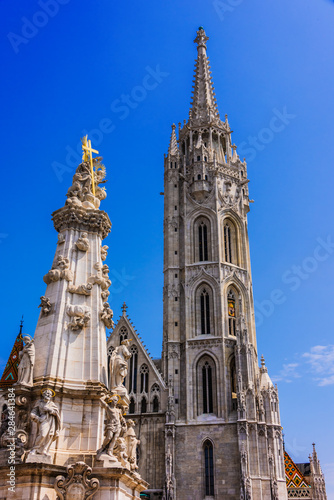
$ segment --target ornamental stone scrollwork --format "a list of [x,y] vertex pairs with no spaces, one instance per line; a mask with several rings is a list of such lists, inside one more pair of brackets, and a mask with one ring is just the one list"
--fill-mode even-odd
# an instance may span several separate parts
[[93,288],[93,284],[91,283],[86,283],[88,284],[76,285],[69,285],[68,288],[68,292],[72,294],[77,294],[86,296],[90,296]]
[[48,315],[50,313],[52,305],[50,299],[44,296],[41,296],[40,298],[41,302],[39,306],[37,307],[41,308],[41,314],[44,316]]
[[164,288],[163,293],[164,297],[172,298],[177,297],[181,296],[180,295],[179,285],[171,284],[164,286]]
[[107,301],[110,294],[109,290],[105,290],[101,292],[101,297],[104,302]]
[[177,169],[169,169],[165,175],[167,175],[167,178],[168,182],[172,182],[170,181],[177,182],[179,179],[179,173]]
[[43,278],[44,281],[47,285],[53,282],[56,282],[63,279],[67,281],[73,281],[73,272],[69,269],[70,265],[69,259],[61,255],[58,255],[54,264],[51,269]]
[[100,263],[96,263],[94,266],[97,272],[95,275],[91,275],[88,279],[89,283],[101,285],[102,290],[106,290],[110,287],[111,283],[111,281],[108,274],[109,272],[109,268],[106,264],[102,265]]
[[57,500],[91,500],[100,486],[99,480],[96,478],[88,479],[93,469],[84,462],[79,461],[74,464],[67,467],[67,477],[61,476],[57,476],[55,482],[54,487],[57,493]]
[[108,252],[106,251],[110,248],[106,245],[102,246],[101,247],[101,260],[104,261],[106,260]]
[[87,232],[83,232],[76,242],[75,245],[77,249],[81,251],[86,252],[89,250],[90,246]]
[[187,341],[187,346],[193,349],[200,347],[215,347],[220,345],[223,341],[223,339],[217,337],[217,338],[202,340],[196,339]]
[[103,306],[103,310],[100,313],[100,318],[104,324],[108,329],[113,328],[114,328],[114,323],[112,319],[113,317],[113,312],[110,307],[108,303],[109,302],[104,302]]
[[71,318],[71,322],[67,326],[73,331],[77,331],[81,330],[86,327],[90,320],[90,316],[91,314],[89,306],[83,305],[74,305],[68,304],[66,308],[67,313]]
[[47,389],[42,392],[42,398],[37,403],[30,414],[31,420],[37,424],[37,432],[35,438],[33,447],[28,454],[26,460],[27,463],[34,462],[40,462],[51,463],[51,455],[49,451],[52,444],[57,438],[60,432],[61,424],[60,413],[58,407],[51,399],[54,395],[53,391]]
[[18,377],[17,382],[13,385],[19,385],[29,387],[33,387],[33,370],[35,362],[35,349],[34,340],[27,335],[23,335],[23,340],[25,344],[23,348],[19,353],[20,361],[18,368]]
[[91,232],[98,233],[102,239],[106,238],[110,232],[111,228],[111,223],[109,217],[104,211],[96,210],[86,210],[82,207],[77,207],[73,208],[69,206],[66,206],[52,213],[55,230],[60,231],[69,228],[76,230],[81,230],[85,229]]

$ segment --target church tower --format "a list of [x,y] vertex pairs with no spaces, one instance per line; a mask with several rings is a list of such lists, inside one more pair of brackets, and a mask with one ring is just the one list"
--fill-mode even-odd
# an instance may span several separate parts
[[[256,339],[247,220],[250,202],[248,192],[247,165],[239,157],[231,138],[232,133],[226,114],[223,121],[219,115],[206,48],[207,36],[201,26],[195,39],[198,54],[196,59],[192,102],[188,120],[178,127],[178,138],[173,124],[169,149],[164,161],[164,286],[163,341],[162,367],[164,376],[174,394],[173,417],[166,422],[166,462],[169,468],[170,485],[165,497],[181,500],[210,498],[281,500],[287,499],[284,469],[284,456],[277,388],[271,383],[263,357],[259,368]],[[170,449],[174,451],[170,466]]]

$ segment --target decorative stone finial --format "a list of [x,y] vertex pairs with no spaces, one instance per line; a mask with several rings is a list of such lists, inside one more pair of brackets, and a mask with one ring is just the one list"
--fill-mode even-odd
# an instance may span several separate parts
[[126,302],[124,302],[122,306],[123,316],[127,315],[126,314],[126,313],[128,306],[127,307]]
[[201,26],[200,26],[197,32],[197,36],[193,42],[198,44],[198,50],[200,47],[204,47],[205,50],[206,48],[206,43],[208,39],[209,41],[209,37],[207,37],[203,27]]

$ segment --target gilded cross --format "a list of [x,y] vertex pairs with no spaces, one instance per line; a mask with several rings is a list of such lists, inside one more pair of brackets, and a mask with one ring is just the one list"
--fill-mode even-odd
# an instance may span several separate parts
[[92,192],[95,197],[95,186],[94,175],[93,162],[93,158],[92,153],[98,154],[99,152],[96,150],[92,149],[91,144],[91,140],[88,140],[88,136],[86,135],[82,140],[83,157],[83,161],[90,161],[91,174],[92,182]]

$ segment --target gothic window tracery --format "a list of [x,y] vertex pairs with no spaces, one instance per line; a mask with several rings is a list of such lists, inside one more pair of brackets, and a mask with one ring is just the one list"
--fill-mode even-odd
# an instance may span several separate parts
[[128,333],[126,327],[121,327],[120,332],[119,330],[120,344],[121,346],[122,341],[128,338]]
[[194,228],[194,261],[199,262],[208,261],[212,259],[211,254],[211,232],[210,221],[205,217],[201,217],[195,221]]
[[237,237],[237,232],[234,223],[228,219],[224,221],[223,231],[224,247],[224,259],[226,262],[238,265]]
[[198,415],[207,414],[213,414],[217,413],[216,405],[217,407],[216,370],[215,363],[211,357],[205,354],[199,361],[197,365],[197,397]]
[[145,364],[143,364],[140,369],[140,375],[141,385],[140,392],[143,393],[143,392],[148,393],[148,386],[149,370],[147,365]]
[[138,353],[138,348],[134,345],[130,346],[130,351],[132,355],[129,361],[130,365],[129,376],[129,393],[137,394],[137,375]]
[[152,405],[153,412],[159,412],[159,400],[158,396],[154,396],[153,400]]
[[197,335],[214,335],[214,324],[213,317],[214,319],[213,302],[213,291],[209,285],[203,283],[203,284],[198,287],[195,293],[194,299],[196,315],[196,331]]
[[147,401],[145,397],[143,397],[141,401],[141,413],[146,413],[147,411]]
[[205,482],[205,496],[210,496],[210,497],[214,496],[214,475],[213,452],[213,446],[211,440],[206,440],[203,446],[204,450],[204,460]]

